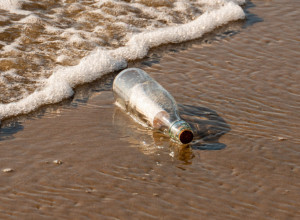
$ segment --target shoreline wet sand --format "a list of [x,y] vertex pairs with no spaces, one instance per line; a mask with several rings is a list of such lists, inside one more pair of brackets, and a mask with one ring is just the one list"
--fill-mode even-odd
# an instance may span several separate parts
[[300,202],[300,177],[299,120],[300,116],[299,87],[299,27],[299,16],[296,10],[296,2],[282,3],[278,1],[252,1],[247,7],[248,19],[244,24],[231,24],[221,34],[176,46],[164,46],[163,51],[153,50],[147,59],[130,64],[143,69],[164,86],[174,97],[180,106],[182,117],[191,123],[197,134],[197,141],[186,148],[170,142],[168,138],[136,124],[129,116],[114,106],[111,85],[115,74],[110,74],[94,83],[78,88],[73,100],[46,107],[31,115],[4,122],[0,131],[0,219],[221,219],[298,219]]

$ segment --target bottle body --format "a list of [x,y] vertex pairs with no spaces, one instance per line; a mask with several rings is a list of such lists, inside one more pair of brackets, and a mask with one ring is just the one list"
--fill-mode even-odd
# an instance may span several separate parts
[[113,89],[116,102],[120,107],[127,111],[136,119],[149,126],[153,127],[153,128],[169,134],[175,140],[185,144],[190,142],[193,138],[193,134],[189,124],[180,119],[176,102],[169,92],[153,79],[143,70],[135,68],[130,68],[122,71],[115,79],[113,85]]

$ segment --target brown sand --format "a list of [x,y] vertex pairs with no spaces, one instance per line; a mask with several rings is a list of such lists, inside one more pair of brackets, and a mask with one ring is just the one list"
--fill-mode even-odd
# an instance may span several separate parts
[[[79,88],[72,102],[49,107],[25,118],[16,119],[1,128],[0,139],[0,197],[0,219],[273,219],[300,219],[300,147],[299,126],[300,122],[299,23],[298,2],[289,0],[285,2],[277,1],[254,1],[247,4],[248,20],[244,23],[230,24],[222,35],[216,35],[178,46],[166,46],[163,50],[180,50],[180,52],[152,52],[150,58],[131,65],[141,67],[173,94],[180,106],[182,116],[194,126],[198,141],[187,148],[170,143],[169,139],[137,124],[127,115],[114,106],[111,88],[112,75],[92,84]],[[233,30],[241,25],[245,26],[237,34]]]

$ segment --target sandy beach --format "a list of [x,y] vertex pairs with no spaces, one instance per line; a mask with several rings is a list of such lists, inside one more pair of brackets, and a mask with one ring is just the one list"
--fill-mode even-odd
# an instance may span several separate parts
[[111,73],[92,83],[78,87],[73,98],[54,105],[46,106],[28,115],[16,117],[2,122],[0,132],[0,219],[185,219],[300,219],[300,109],[299,34],[300,20],[297,1],[261,1],[253,0],[245,6],[246,20],[231,23],[197,40],[176,45],[165,45],[151,50],[147,58],[133,62],[128,66],[142,68],[172,94],[179,105],[181,116],[192,125],[197,138],[191,145],[181,146],[170,141],[168,137],[137,124],[129,116],[114,105],[112,82],[117,73]]

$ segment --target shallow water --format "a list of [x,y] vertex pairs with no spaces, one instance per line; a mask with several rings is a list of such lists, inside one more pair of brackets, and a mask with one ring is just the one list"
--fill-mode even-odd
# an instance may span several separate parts
[[178,43],[198,38],[220,26],[232,21],[244,19],[245,15],[243,9],[238,5],[246,2],[242,0],[237,1],[227,0],[210,1],[194,0],[151,1],[137,0],[127,1],[111,0],[101,1],[97,0],[87,1],[52,1],[44,0],[39,2],[28,0],[2,0],[0,4],[0,120],[10,117],[31,112],[43,105],[57,103],[72,96],[74,92],[74,88],[82,84],[91,82],[101,77],[105,74],[120,70],[126,67],[128,62],[145,57],[151,48],[170,43]]
[[[255,1],[246,8],[249,20],[242,24],[235,24],[225,28],[236,30],[235,25],[245,26],[237,32],[218,32],[196,41],[176,46],[168,45],[151,51],[147,59],[129,65],[142,68],[163,85],[174,97],[179,104],[182,117],[191,123],[197,134],[197,141],[188,147],[176,146],[166,137],[140,126],[114,105],[111,84],[115,74],[108,75],[99,81],[78,88],[73,99],[57,105],[52,105],[28,116],[5,122],[0,131],[0,169],[13,168],[14,172],[0,173],[0,218],[13,219],[51,219],[55,218],[74,219],[299,219],[300,193],[300,149],[299,126],[300,122],[299,53],[299,16],[296,12],[297,1]],[[54,161],[61,160],[62,164]]]

